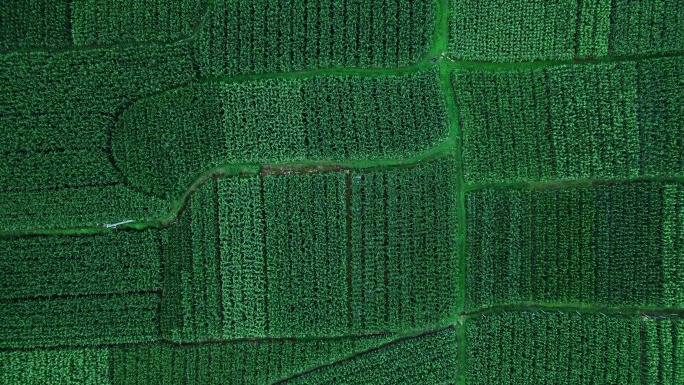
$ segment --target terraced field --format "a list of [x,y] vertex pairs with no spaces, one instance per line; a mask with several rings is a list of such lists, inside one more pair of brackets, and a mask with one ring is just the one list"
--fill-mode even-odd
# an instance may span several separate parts
[[0,384],[684,384],[684,29],[683,1],[569,0],[296,0],[292,1],[162,0],[37,0],[0,3],[0,320]]

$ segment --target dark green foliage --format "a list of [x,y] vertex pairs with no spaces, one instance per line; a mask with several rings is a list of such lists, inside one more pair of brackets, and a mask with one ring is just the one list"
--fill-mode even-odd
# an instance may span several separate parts
[[662,58],[631,62],[619,62],[584,65],[564,65],[545,68],[500,70],[472,70],[455,72],[453,80],[461,110],[460,114],[464,135],[464,172],[467,182],[478,183],[584,178],[608,179],[641,176],[674,176],[684,174],[684,157],[682,149],[684,134],[684,108],[676,96],[683,79],[682,60],[678,58]]
[[13,129],[0,130],[0,139],[4,144],[3,149],[6,153],[24,150],[38,153],[47,152],[52,155],[69,150],[106,150],[108,133],[121,110],[137,99],[188,81],[193,77],[191,46],[186,43],[163,47],[153,45],[142,47],[120,47],[52,53],[43,52],[15,53],[0,56],[0,124]]
[[612,24],[611,23],[609,54],[616,56],[628,56],[673,53],[684,51],[684,3],[680,0],[642,0],[638,1],[626,0],[614,0],[611,14]]
[[91,236],[43,236],[24,238],[12,238],[0,239],[0,280],[2,287],[0,299],[25,298],[58,295],[110,294],[141,291],[152,291],[161,289],[159,250],[159,240],[157,232],[117,232],[112,234]]
[[109,361],[110,353],[108,348],[65,348],[63,349],[38,349],[26,351],[6,351],[0,352],[0,383],[7,384],[35,384],[48,385],[69,384],[100,385],[109,383]]
[[163,344],[145,344],[112,348],[111,352],[113,365],[113,384],[147,385],[184,384],[242,384],[246,385],[271,384],[299,373],[332,363],[345,360],[354,355],[377,347],[392,339],[388,336],[375,336],[373,337],[359,337],[330,340],[293,340],[245,341],[179,346]]
[[179,45],[163,47],[153,46],[138,49],[134,47],[75,51],[56,53],[37,52],[0,55],[0,139],[3,144],[0,177],[3,181],[0,193],[3,204],[0,209],[0,229],[10,229],[82,226],[116,222],[126,219],[158,218],[167,208],[164,202],[142,195],[124,186],[125,180],[111,161],[109,134],[120,112],[134,100],[189,80],[193,73],[190,45]]
[[65,188],[26,192],[22,191],[12,191],[0,192],[3,202],[0,206],[0,226],[1,230],[60,228],[71,228],[91,225],[96,226],[117,223],[124,220],[135,219],[140,220],[160,218],[167,213],[170,208],[169,202],[142,193],[120,184],[111,186],[86,186],[71,188]]
[[[0,180],[15,182],[1,186],[5,192],[42,192],[63,188],[73,188],[111,185],[117,183],[120,177],[114,166],[109,160],[106,150],[101,148],[83,148],[81,149],[54,149],[33,152],[21,151],[3,154],[3,163],[13,166],[0,168]],[[27,170],[31,171],[27,176]]]
[[466,196],[468,225],[466,253],[467,262],[466,305],[469,309],[516,303],[569,303],[606,306],[679,307],[684,303],[679,289],[684,270],[681,246],[684,223],[681,219],[684,200],[684,187],[680,184],[634,183],[625,185],[541,190],[494,189],[471,192]]
[[347,285],[345,263],[346,258],[345,205],[345,175],[341,173],[272,176],[264,176],[262,184],[266,250],[264,255],[267,274],[266,290],[267,306],[267,334],[275,336],[301,335],[324,336],[345,334],[347,330]]
[[642,359],[640,346],[641,322],[638,317],[617,317],[594,314],[526,311],[510,313],[506,312],[493,315],[485,315],[469,319],[466,323],[466,360],[465,365],[466,381],[468,385],[488,384],[592,384],[641,384]]
[[351,160],[407,157],[414,156],[438,144],[448,136],[444,100],[440,94],[439,79],[434,69],[405,75],[363,77],[353,76],[331,76],[294,79],[274,79],[235,83],[208,83],[179,88],[147,99],[134,105],[123,114],[113,137],[114,158],[130,182],[145,190],[174,197],[187,189],[192,181],[205,171],[224,163],[254,163],[308,160]]
[[409,328],[423,329],[428,326],[444,322],[455,314],[458,303],[458,284],[459,278],[457,236],[457,182],[455,162],[451,156],[421,166],[374,172],[352,172],[350,177],[351,199],[351,296],[352,325],[354,332],[370,332],[378,330],[405,330]]
[[682,290],[682,283],[684,281],[684,187],[680,184],[670,184],[663,187],[663,196],[662,241],[663,269],[663,292],[664,302],[667,306],[680,308],[684,306],[684,290]]
[[211,7],[199,35],[201,73],[205,76],[232,76],[238,74],[288,72],[305,69],[336,67],[391,67],[411,65],[421,60],[430,47],[434,33],[436,0],[345,0],[245,1],[217,0]]
[[592,0],[588,1],[562,0],[545,1],[529,0],[514,2],[503,0],[451,0],[450,54],[461,60],[508,62],[539,60],[568,60],[574,57],[600,57],[606,55],[608,50],[608,35],[610,27],[610,0]]
[[[461,118],[464,134],[464,171],[466,180],[471,183],[584,178],[627,178],[642,175],[671,176],[682,171],[682,152],[676,141],[681,140],[681,127],[676,123],[682,116],[680,104],[676,104],[668,87],[677,82],[678,78],[665,77],[669,73],[675,74],[681,60],[673,58],[665,60],[659,59],[637,62],[613,62],[588,65],[564,65],[544,68],[489,71],[477,70],[455,72],[453,80],[461,110]],[[642,86],[634,79],[645,79]],[[658,125],[666,119],[666,125]]]
[[327,366],[283,382],[289,384],[342,384],[349,385],[356,384],[361,385],[384,384],[444,384],[453,383],[457,380],[458,360],[457,331],[451,327],[440,331],[417,337],[400,340],[336,364]]
[[163,284],[163,294],[161,310],[161,322],[162,338],[178,342],[189,341],[215,340],[221,338],[220,307],[220,288],[219,256],[216,189],[216,181],[211,179],[195,191],[179,219],[177,224],[162,232]]
[[4,302],[0,308],[0,348],[27,348],[78,345],[96,345],[100,344],[150,341],[158,338],[158,320],[157,311],[160,299],[158,293],[133,293],[124,295],[102,296],[90,296],[12,301]]
[[681,90],[684,85],[684,60],[677,57],[665,57],[641,61],[637,63],[638,76],[636,81],[638,93],[636,110],[639,123],[639,141],[642,147],[639,161],[642,168],[642,174],[649,176],[664,175],[673,176],[677,175],[684,176],[684,105],[681,98]]
[[7,0],[0,3],[0,52],[24,49],[39,48],[66,48],[72,46],[70,25],[71,11],[71,1],[57,0]]
[[110,44],[125,42],[166,42],[188,37],[194,34],[198,28],[202,14],[204,0],[176,0],[172,1],[154,0],[118,0],[114,3],[107,0],[75,0],[73,4],[73,40],[77,46]]

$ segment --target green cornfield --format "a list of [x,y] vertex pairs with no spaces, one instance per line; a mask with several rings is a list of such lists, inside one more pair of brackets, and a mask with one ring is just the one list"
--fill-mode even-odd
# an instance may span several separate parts
[[0,384],[209,384],[387,384],[391,385],[684,384],[684,1],[640,0],[178,0],[11,0],[0,2]]

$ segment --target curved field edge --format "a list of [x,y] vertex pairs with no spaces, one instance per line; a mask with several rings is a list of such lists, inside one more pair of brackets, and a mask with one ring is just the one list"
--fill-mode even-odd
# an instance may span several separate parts
[[100,234],[123,230],[144,230],[150,228],[164,228],[174,225],[186,206],[192,194],[200,188],[204,183],[212,178],[235,175],[240,176],[254,176],[262,174],[280,174],[296,172],[301,173],[312,173],[351,170],[368,170],[409,167],[428,162],[432,160],[451,153],[454,146],[452,140],[448,139],[437,146],[416,156],[408,158],[363,160],[347,162],[311,161],[282,163],[248,164],[223,164],[206,171],[194,180],[186,192],[173,203],[172,207],[165,216],[148,221],[125,223],[117,227],[87,226],[64,228],[8,230],[0,230],[0,238],[33,235],[59,235]]

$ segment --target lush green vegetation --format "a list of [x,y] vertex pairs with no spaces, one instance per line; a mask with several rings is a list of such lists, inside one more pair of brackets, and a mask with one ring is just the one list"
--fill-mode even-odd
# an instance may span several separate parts
[[[218,180],[224,332],[226,337],[328,335],[414,330],[445,322],[453,316],[457,303],[457,249],[449,239],[456,236],[456,182],[453,158],[448,157],[423,166],[385,171],[315,174],[268,175],[250,178],[232,177]],[[413,205],[418,198],[424,200],[420,206]]]
[[466,182],[477,183],[570,179],[616,179],[643,176],[674,176],[683,174],[681,147],[677,144],[682,136],[682,105],[675,103],[673,85],[681,81],[681,58],[663,58],[636,62],[628,61],[581,65],[562,65],[543,68],[488,70],[459,70],[452,75],[458,101],[462,108],[459,116],[463,129],[463,160]]
[[681,52],[684,48],[684,4],[679,1],[669,1],[647,0],[638,1],[622,0],[615,0],[612,4],[609,53],[615,56],[625,56],[646,55]]
[[286,2],[216,0],[212,6],[199,34],[200,57],[199,62],[203,76],[232,76],[236,74],[288,72],[297,70],[332,67],[387,67],[408,66],[421,60],[430,47],[434,33],[436,0],[401,0],[397,1],[377,0],[297,0]]
[[[508,312],[492,315],[483,315],[466,321],[466,384],[523,384],[546,383],[589,384],[657,384],[665,382],[642,382],[642,370],[647,371],[648,367],[659,362],[642,356],[641,346],[642,340],[641,329],[652,321],[633,316],[610,316],[569,312],[543,312],[533,311]],[[664,345],[663,341],[651,341],[659,346],[652,347],[657,353]],[[684,363],[681,356],[675,356],[679,367]],[[672,318],[673,323],[681,324],[679,318]]]
[[611,0],[580,1],[570,0],[559,0],[545,1],[527,0],[516,2],[501,0],[451,0],[451,29],[450,50],[452,55],[461,60],[507,62],[540,60],[567,60],[577,57],[600,57],[606,55],[608,50],[607,38],[610,29]]
[[109,383],[110,353],[108,348],[65,348],[63,349],[42,349],[7,351],[0,352],[0,382],[7,384],[73,384],[96,385]]
[[140,193],[128,187],[116,164],[111,161],[110,134],[121,110],[138,99],[189,80],[193,73],[191,47],[185,43],[172,46],[130,47],[59,52],[37,52],[0,55],[0,141],[2,148],[0,197],[4,203],[0,207],[0,229],[55,228],[100,225],[128,219],[144,220],[161,217],[170,207],[169,203]]
[[180,346],[165,344],[144,344],[111,348],[112,364],[112,383],[119,384],[145,385],[186,383],[191,384],[269,384],[284,380],[300,373],[322,366],[337,362],[345,362],[355,355],[368,350],[380,347],[392,338],[389,336],[375,336],[322,340],[279,340],[230,342]]
[[216,181],[211,179],[194,192],[177,222],[169,228],[162,231],[161,254],[161,262],[163,266],[163,294],[160,312],[160,321],[161,337],[175,342],[210,340],[218,340],[222,337],[220,306],[221,292],[219,266],[218,234],[219,230],[216,222],[218,206],[216,192]]
[[159,251],[160,243],[159,235],[155,232],[121,232],[113,234],[77,237],[63,236],[42,236],[23,238],[10,238],[0,239],[0,280],[4,286],[0,294],[0,300],[19,299],[32,300],[33,298],[57,295],[63,296],[113,294],[119,293],[160,290],[161,285]]
[[351,252],[352,327],[355,332],[367,332],[386,329],[401,330],[408,327],[420,328],[452,319],[459,306],[458,282],[459,278],[458,245],[453,241],[458,235],[457,208],[457,187],[456,166],[453,157],[445,157],[419,167],[370,172],[352,172],[349,176],[351,229],[350,242]]
[[[194,84],[148,98],[134,105],[122,115],[113,137],[113,153],[118,165],[131,183],[144,190],[176,198],[204,171],[225,163],[252,163],[327,160],[351,160],[410,157],[432,148],[445,139],[448,134],[443,96],[440,95],[439,80],[435,69],[404,75],[376,76],[329,76],[294,79],[269,79],[250,82]],[[264,113],[255,113],[256,109],[263,109]]]
[[15,384],[547,384],[684,384],[684,104],[680,103],[684,84],[684,4],[680,1],[329,0],[259,1],[213,0],[15,0],[0,4],[0,383]]
[[514,62],[540,60],[564,61],[574,59],[600,58],[607,56],[641,56],[657,54],[680,53],[684,48],[684,3],[677,1],[646,0],[642,1],[620,0],[599,0],[589,1],[559,0],[545,1],[527,0],[516,2],[501,0],[450,0],[451,7],[450,42],[450,54],[460,60],[502,62]]
[[152,341],[158,338],[158,310],[160,298],[157,292],[142,292],[117,295],[95,296],[60,296],[4,301],[0,309],[0,348],[27,348],[78,345],[93,345]]
[[70,26],[71,22],[71,2],[50,0],[33,0],[31,1],[8,1],[0,4],[0,53],[14,50],[38,48],[50,48],[57,49],[72,46]]
[[427,384],[425,385],[452,383],[457,379],[458,362],[457,333],[452,327],[440,331],[391,343],[379,349],[364,353],[338,364],[325,366],[282,383],[303,384],[336,384],[355,385],[396,384]]
[[103,45],[118,43],[141,42],[166,42],[189,37],[195,33],[199,25],[203,11],[204,3],[208,0],[181,0],[175,1],[151,0],[119,0],[113,3],[106,0],[77,0],[72,2],[73,12],[71,17],[74,44],[78,46]]
[[517,303],[581,304],[605,306],[683,307],[682,294],[678,289],[684,270],[682,263],[682,249],[684,189],[683,184],[634,183],[622,185],[538,190],[492,189],[473,191],[466,196],[468,227],[466,251],[467,260],[466,307],[470,309]]

